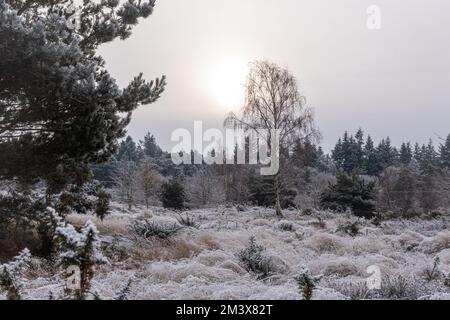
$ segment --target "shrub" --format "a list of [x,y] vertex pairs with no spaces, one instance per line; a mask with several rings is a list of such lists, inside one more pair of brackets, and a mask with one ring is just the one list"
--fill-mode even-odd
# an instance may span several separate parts
[[290,232],[294,232],[295,230],[293,223],[289,221],[281,221],[277,224],[277,228],[283,231]]
[[199,224],[196,222],[194,218],[186,214],[184,216],[180,214],[177,218],[178,223],[183,226],[197,229],[199,228]]
[[439,257],[435,259],[432,267],[428,267],[423,271],[423,275],[426,281],[430,282],[433,281],[438,280],[442,275],[441,271],[439,269],[440,260]]
[[351,221],[342,224],[338,226],[337,231],[342,232],[352,237],[356,237],[360,232],[360,225],[359,221]]
[[31,255],[28,249],[24,249],[14,260],[6,264],[0,265],[0,289],[7,292],[7,298],[10,300],[20,300],[21,296],[20,291],[22,287],[21,278],[22,273],[25,268],[29,265],[31,259]]
[[372,296],[372,292],[367,286],[366,282],[353,282],[349,283],[332,283],[331,287],[337,291],[348,297],[352,300],[364,300],[373,298]]
[[129,279],[126,284],[117,294],[115,300],[123,301],[128,300],[128,297],[131,291],[132,279]]
[[416,286],[416,281],[412,279],[408,279],[400,275],[396,276],[388,276],[383,279],[382,285],[380,293],[379,293],[382,299],[412,300],[416,300],[418,297],[418,292]]
[[298,276],[294,278],[296,281],[304,300],[311,300],[313,295],[313,291],[322,278],[323,277],[322,275],[318,276],[312,276],[312,275],[309,269],[305,268],[302,268]]
[[344,173],[339,173],[337,176],[337,183],[334,185],[329,185],[328,189],[322,193],[320,201],[323,208],[339,211],[344,211],[349,207],[355,215],[359,217],[372,218],[375,213],[375,196],[374,191],[375,185],[373,182],[367,183],[356,174],[348,175]]
[[133,227],[134,232],[139,236],[145,239],[153,238],[153,237],[165,240],[170,238],[177,234],[182,227],[175,223],[171,224],[163,224],[152,221],[147,219],[143,219],[145,220],[136,221]]
[[175,179],[163,184],[161,191],[160,198],[165,209],[166,208],[180,210],[185,207],[185,203],[186,197],[183,185]]
[[66,288],[66,292],[71,295],[74,290],[74,298],[78,300],[84,300],[89,292],[91,285],[91,281],[94,275],[94,269],[97,264],[107,263],[107,261],[100,252],[100,242],[97,230],[95,226],[91,221],[87,221],[84,227],[79,232],[71,225],[65,222],[55,215],[55,219],[57,226],[55,230],[55,238],[57,243],[57,247],[60,253],[59,256],[60,261],[59,264],[64,267],[68,278],[75,276],[75,271],[68,269],[75,267],[79,269],[79,285],[77,289]]
[[265,247],[256,243],[256,240],[254,236],[252,236],[249,241],[249,245],[238,253],[237,256],[242,267],[248,271],[253,273],[257,275],[259,279],[263,279],[268,277],[272,273],[274,268],[271,259],[264,254]]

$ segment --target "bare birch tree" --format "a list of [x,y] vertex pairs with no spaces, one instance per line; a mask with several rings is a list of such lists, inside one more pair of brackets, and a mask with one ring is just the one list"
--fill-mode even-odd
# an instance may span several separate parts
[[[280,139],[279,143],[280,155],[280,170],[283,170],[283,158],[286,153],[288,154],[293,143],[294,139],[304,139],[308,138],[312,141],[319,138],[319,131],[315,128],[313,114],[310,108],[305,107],[305,99],[299,92],[296,79],[288,70],[280,67],[275,64],[268,61],[258,61],[252,62],[246,85],[246,98],[241,117],[231,114],[227,117],[226,124],[232,123],[246,129],[266,129],[269,133],[268,141],[271,141],[270,130],[279,130]],[[282,211],[280,199],[280,171],[274,177],[275,203],[274,203],[277,216],[282,216]]]

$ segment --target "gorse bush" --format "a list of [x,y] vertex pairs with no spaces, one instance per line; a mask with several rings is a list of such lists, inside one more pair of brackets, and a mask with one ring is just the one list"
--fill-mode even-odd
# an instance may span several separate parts
[[313,296],[313,291],[322,278],[323,277],[322,275],[318,276],[313,276],[308,268],[303,268],[302,270],[301,268],[299,275],[295,277],[298,286],[304,300],[311,300]]
[[133,226],[133,230],[135,234],[144,239],[157,238],[164,240],[169,239],[177,234],[182,228],[181,226],[176,223],[159,223],[147,219],[143,219],[145,220],[136,221]]
[[76,267],[79,271],[79,279],[75,279],[76,286],[71,288],[66,287],[66,293],[73,296],[76,300],[84,300],[90,292],[91,285],[91,281],[94,275],[96,265],[108,262],[105,257],[101,254],[100,247],[100,241],[98,237],[98,232],[95,225],[89,220],[79,232],[71,225],[66,223],[58,216],[54,214],[54,221],[57,226],[55,229],[55,239],[59,253],[59,264],[65,269],[68,279],[77,276]]
[[247,247],[239,252],[237,256],[241,265],[249,272],[251,272],[257,275],[260,280],[266,278],[274,272],[274,267],[272,261],[272,259],[264,254],[265,250],[266,250],[264,246],[258,244],[254,236],[252,236]]
[[22,282],[21,277],[24,270],[29,264],[31,259],[31,255],[28,249],[24,249],[14,260],[6,264],[0,265],[0,289],[6,292],[7,298],[10,300],[20,300],[21,296],[20,291],[22,287]]

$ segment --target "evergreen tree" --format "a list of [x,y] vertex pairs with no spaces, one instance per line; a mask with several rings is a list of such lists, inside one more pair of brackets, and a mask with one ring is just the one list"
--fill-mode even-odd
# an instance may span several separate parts
[[164,208],[168,208],[180,210],[184,208],[185,204],[186,196],[184,188],[179,179],[175,178],[163,184],[160,197],[163,204]]
[[364,142],[363,140],[364,136],[363,132],[360,128],[355,136],[349,135],[347,131],[344,134],[343,138],[339,140],[332,152],[332,157],[338,167],[348,174],[354,171],[361,173],[364,171]]
[[133,162],[137,163],[141,157],[142,153],[140,149],[134,141],[131,136],[128,136],[125,140],[121,142],[116,154],[115,159],[118,161],[126,161]]
[[349,207],[355,215],[359,217],[369,218],[373,217],[375,210],[375,201],[374,203],[375,195],[375,185],[373,182],[367,183],[356,174],[348,175],[344,173],[339,173],[337,176],[337,183],[334,185],[330,185],[326,191],[321,196],[321,204],[323,208],[333,210],[344,211]]
[[144,140],[140,142],[142,146],[143,151],[145,155],[146,156],[152,158],[157,158],[161,157],[163,153],[161,148],[157,145],[155,137],[149,132],[148,132],[144,138]]
[[396,164],[398,159],[398,151],[391,145],[391,141],[389,137],[385,138],[387,139],[382,139],[382,140],[377,148],[378,158],[379,164],[381,167],[381,169],[383,169]]
[[380,170],[378,162],[378,158],[376,149],[375,149],[373,141],[370,135],[367,138],[366,143],[364,147],[364,170],[366,174],[371,176],[375,176],[379,174]]
[[355,135],[356,143],[355,149],[356,151],[356,155],[357,166],[360,170],[363,169],[364,165],[364,133],[362,129],[360,128]]
[[435,148],[431,139],[430,139],[428,144],[427,145],[423,145],[420,152],[420,157],[419,166],[421,171],[423,175],[431,175],[435,172],[438,167],[439,163],[438,153],[436,152]]
[[339,138],[338,141],[335,146],[331,153],[332,158],[338,168],[342,168],[343,164],[343,158],[344,160],[343,153],[343,142],[341,138]]
[[123,137],[132,113],[138,106],[152,103],[158,99],[165,86],[165,78],[147,83],[140,74],[133,79],[127,87],[121,89],[105,68],[105,62],[97,53],[98,46],[118,38],[125,39],[130,36],[132,28],[140,18],[146,18],[152,13],[155,1],[98,1],[86,0],[78,8],[79,23],[73,24],[73,1],[62,0],[46,1],[28,1],[0,0],[0,164],[0,179],[17,178],[28,182],[40,177],[59,188],[78,179],[78,183],[89,178],[88,164],[105,161],[116,151],[117,139]]
[[445,169],[449,169],[450,171],[450,133],[444,143],[445,144],[441,144],[439,150],[439,158],[441,167]]
[[409,165],[413,158],[413,153],[410,142],[406,143],[402,143],[400,150],[399,159],[401,164],[404,165]]
[[422,151],[420,147],[419,143],[416,142],[414,146],[414,151],[413,156],[414,160],[418,163],[420,163],[422,158]]

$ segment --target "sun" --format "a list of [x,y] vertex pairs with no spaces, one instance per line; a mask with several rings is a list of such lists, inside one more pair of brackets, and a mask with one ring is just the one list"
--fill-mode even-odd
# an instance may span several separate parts
[[245,83],[247,71],[247,64],[236,60],[229,60],[225,61],[221,61],[216,63],[211,66],[211,74],[209,83],[211,92],[215,101],[222,110],[229,111],[235,111],[242,107],[244,101],[245,87]]

